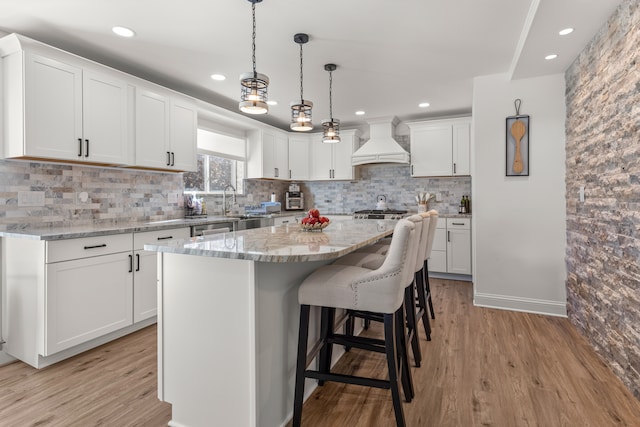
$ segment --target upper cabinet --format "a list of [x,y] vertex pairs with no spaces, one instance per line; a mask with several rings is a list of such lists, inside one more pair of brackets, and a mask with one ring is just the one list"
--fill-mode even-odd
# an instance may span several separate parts
[[287,134],[281,131],[273,130],[260,129],[248,132],[247,145],[247,178],[261,178],[289,180],[289,144]]
[[323,142],[320,134],[310,135],[311,139],[309,147],[309,180],[352,180],[355,178],[354,169],[351,162],[351,157],[356,148],[359,141],[359,131],[355,130],[340,130],[341,142],[328,144]]
[[460,118],[458,119],[450,119],[407,123],[410,129],[411,169],[411,176],[461,176],[470,175],[470,118]]
[[4,157],[13,158],[27,157],[118,165],[131,163],[129,140],[131,122],[128,107],[128,88],[127,83],[107,72],[102,72],[23,51],[17,51],[3,58],[4,85],[5,129],[4,136],[5,142]]
[[310,135],[290,135],[288,147],[289,149],[289,178],[292,180],[309,180],[310,148],[311,142]]
[[196,171],[196,145],[197,111],[191,99],[156,85],[16,34],[11,34],[0,39],[0,57],[2,81],[2,104],[4,122],[3,139],[3,157],[97,164],[115,166],[127,166],[178,171]]
[[197,109],[193,104],[170,93],[165,93],[154,88],[138,87],[136,91],[135,165],[141,167],[182,171],[195,171],[197,167]]

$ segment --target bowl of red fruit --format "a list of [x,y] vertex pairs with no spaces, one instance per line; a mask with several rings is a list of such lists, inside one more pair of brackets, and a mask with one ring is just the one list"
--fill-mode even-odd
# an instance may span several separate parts
[[304,231],[321,231],[329,225],[330,221],[327,217],[321,216],[318,209],[313,208],[309,210],[306,217],[301,220],[301,229]]

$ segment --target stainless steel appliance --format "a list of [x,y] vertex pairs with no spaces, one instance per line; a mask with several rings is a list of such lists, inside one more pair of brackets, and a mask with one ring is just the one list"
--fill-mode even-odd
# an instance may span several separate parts
[[363,210],[355,211],[353,215],[353,219],[401,219],[405,217],[408,211],[404,210],[394,210],[388,209],[384,210],[376,209],[370,209],[368,210]]
[[285,210],[304,210],[304,204],[303,193],[298,191],[289,191],[285,193]]
[[227,231],[236,231],[235,221],[224,221],[215,223],[192,225],[191,228],[191,236],[194,237],[203,235],[208,234],[213,230],[223,229],[227,229]]

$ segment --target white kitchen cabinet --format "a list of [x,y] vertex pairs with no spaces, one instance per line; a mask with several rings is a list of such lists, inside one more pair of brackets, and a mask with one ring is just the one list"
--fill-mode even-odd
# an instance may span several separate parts
[[311,152],[310,147],[311,143],[309,135],[291,135],[289,138],[288,148],[289,152],[289,178],[292,180],[309,180],[309,172],[310,156]]
[[471,261],[471,241],[470,218],[439,218],[435,233],[431,256],[428,262],[429,271],[434,272],[467,275],[472,274]]
[[6,118],[5,125],[5,158],[19,158],[23,157],[117,165],[130,163],[130,113],[128,109],[129,93],[126,82],[107,72],[101,72],[88,66],[83,67],[72,60],[62,61],[20,50],[3,58],[3,63]]
[[411,171],[411,176],[459,176],[470,175],[470,118],[439,120],[406,123],[410,129]]
[[289,216],[285,216],[275,217],[274,220],[274,225],[277,226],[285,224],[294,224],[298,221],[296,221],[296,217],[295,215],[291,215]]
[[258,129],[248,132],[247,149],[247,178],[264,178],[285,180],[289,180],[289,155],[288,138],[286,133],[275,130]]
[[309,153],[310,170],[309,175],[309,180],[353,180],[355,177],[354,172],[355,170],[351,163],[351,157],[356,148],[359,136],[359,131],[355,130],[343,130],[340,132],[341,142],[329,144],[322,143],[321,134],[314,134],[311,139]]
[[161,241],[175,239],[182,239],[190,237],[190,227],[158,231],[136,232],[133,237],[133,322],[139,322],[157,315],[157,253],[143,250],[145,244],[153,244]]
[[139,86],[136,89],[136,116],[135,139],[136,166],[157,169],[184,171],[197,171],[197,108],[188,101],[176,97],[158,87],[151,88]]

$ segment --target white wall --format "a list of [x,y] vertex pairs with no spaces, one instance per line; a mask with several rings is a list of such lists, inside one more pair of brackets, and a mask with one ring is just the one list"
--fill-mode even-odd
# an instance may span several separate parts
[[[506,74],[479,77],[474,80],[473,105],[473,166],[472,177],[473,211],[474,305],[566,316],[565,263],[566,230],[565,195],[565,89],[564,76],[560,74],[543,77],[510,81]],[[515,115],[514,99],[522,99],[520,114],[530,115],[530,173],[528,177],[505,177],[505,157],[506,117]]]

